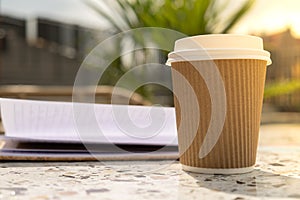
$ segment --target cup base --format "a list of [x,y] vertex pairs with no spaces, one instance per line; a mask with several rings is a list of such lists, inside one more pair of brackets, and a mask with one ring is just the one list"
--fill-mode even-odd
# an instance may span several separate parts
[[247,167],[241,168],[228,168],[224,169],[218,168],[203,168],[193,167],[181,164],[182,165],[182,169],[185,171],[193,172],[197,173],[210,174],[222,174],[226,175],[235,174],[241,174],[250,172],[254,170],[254,166]]

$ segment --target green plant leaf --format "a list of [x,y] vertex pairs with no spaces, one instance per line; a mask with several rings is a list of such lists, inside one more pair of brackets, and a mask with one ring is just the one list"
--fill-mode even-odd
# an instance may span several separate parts
[[240,19],[242,17],[243,17],[252,6],[254,4],[255,0],[249,0],[245,1],[243,5],[227,20],[227,26],[225,26],[225,27],[222,31],[223,33],[227,33]]
[[265,88],[264,95],[265,98],[269,98],[282,95],[290,94],[292,93],[300,90],[300,80],[292,80],[288,81],[284,81],[267,84]]
[[[227,33],[245,14],[252,6],[255,0],[246,0],[240,7],[235,10],[228,17],[224,17],[223,13],[233,0],[148,0],[97,0],[107,4],[109,11],[97,5],[90,0],[84,0],[86,4],[98,13],[108,21],[116,32],[143,27],[160,27],[175,30],[187,35],[195,35],[215,33]],[[124,40],[132,40],[135,44],[136,47],[143,47],[150,37],[153,43],[156,43],[158,47],[163,44],[165,46],[167,45],[164,40],[164,36],[158,35],[147,36],[145,37],[137,32],[131,35],[130,38],[124,38]],[[121,60],[112,64],[112,65],[116,65],[113,69],[111,73],[117,75],[125,73],[127,65]],[[149,54],[146,49],[143,54],[144,58],[136,59],[132,58],[132,67],[136,64],[144,64],[139,62],[145,62]],[[115,53],[120,53],[124,47],[122,45],[122,40],[120,43],[115,45]],[[140,52],[133,52],[131,56],[141,55]],[[120,73],[115,72],[114,70],[120,70]],[[165,51],[162,55],[166,56]],[[146,90],[144,87],[141,91]]]

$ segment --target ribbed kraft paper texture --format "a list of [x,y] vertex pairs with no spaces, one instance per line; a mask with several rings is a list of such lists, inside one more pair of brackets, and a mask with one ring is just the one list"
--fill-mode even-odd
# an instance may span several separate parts
[[[176,62],[172,63],[172,71],[175,70],[184,76],[189,82],[196,94],[199,103],[200,115],[199,127],[195,138],[191,140],[191,134],[190,125],[182,125],[185,127],[178,131],[178,136],[180,156],[180,162],[185,165],[194,167],[209,168],[239,168],[252,166],[255,164],[259,133],[260,119],[262,107],[263,95],[266,72],[266,61],[251,59],[228,59],[224,60],[204,61],[180,62]],[[210,123],[211,115],[211,99],[206,85],[201,75],[195,68],[201,67],[208,70],[205,74],[209,74],[209,68],[216,66],[218,68],[225,86],[226,98],[227,103],[225,123],[220,136],[216,144],[210,153],[205,158],[199,159],[199,151]],[[189,123],[198,123],[194,118],[192,113],[184,113],[194,109],[181,110],[179,104],[178,97],[188,102],[190,96],[187,84],[180,81],[173,71],[172,75],[173,81],[173,89],[177,97],[174,96],[174,100],[176,112],[177,127],[181,126],[180,122],[183,115],[187,116]],[[213,74],[210,74],[212,80],[217,77]],[[222,99],[217,99],[217,101],[222,101]]]

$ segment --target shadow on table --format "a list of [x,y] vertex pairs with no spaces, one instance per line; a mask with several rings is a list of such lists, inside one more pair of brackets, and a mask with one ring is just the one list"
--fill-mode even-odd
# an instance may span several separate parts
[[239,175],[202,175],[194,173],[187,172],[190,176],[197,180],[197,184],[202,187],[212,190],[217,191],[234,194],[238,194],[259,197],[271,197],[276,198],[285,197],[296,198],[300,198],[300,179],[281,175],[260,170],[254,170],[253,172],[245,174]]

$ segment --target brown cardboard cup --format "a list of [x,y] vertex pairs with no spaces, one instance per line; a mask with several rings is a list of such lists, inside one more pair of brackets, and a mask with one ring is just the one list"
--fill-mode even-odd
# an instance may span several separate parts
[[[247,55],[241,56],[235,53],[230,56],[230,51],[224,59],[214,56],[214,50],[210,51],[207,47],[210,44],[205,44],[204,49],[208,49],[210,59],[199,59],[194,52],[192,57],[188,57],[185,51],[185,58],[175,59],[171,61],[173,83],[174,99],[178,132],[178,138],[180,157],[180,162],[184,170],[201,173],[228,174],[245,173],[252,170],[256,160],[260,121],[266,72],[266,66],[271,62],[268,55],[265,51],[264,58],[261,53],[264,50],[256,50],[260,56],[255,56],[255,50],[252,51],[252,56]],[[209,128],[213,121],[220,118],[212,118],[212,106],[219,105],[225,102],[226,109],[222,110],[224,117],[224,122],[220,121],[222,128],[217,139],[212,137],[215,142],[209,140],[205,142],[212,142],[213,147],[202,158],[199,154],[207,136]],[[221,93],[225,91],[224,99],[220,98],[212,97],[210,88],[214,88],[214,95]],[[197,105],[189,105],[188,101],[196,95]],[[199,121],[197,117],[197,111],[193,111],[193,108],[198,106],[200,114]],[[224,35],[210,35],[211,38],[224,38]],[[212,74],[212,67],[216,68],[219,74]],[[222,81],[222,88],[217,80],[218,75]],[[260,38],[250,36],[250,38],[259,41]],[[262,48],[261,41],[256,43],[260,45],[257,49]],[[245,45],[245,51],[249,51],[249,46]],[[187,105],[185,107],[179,104],[183,102]],[[203,36],[199,36],[200,43]],[[209,80],[210,87],[209,89],[207,80]],[[196,125],[198,129],[192,129]],[[235,34],[231,37],[235,39]],[[250,39],[246,35],[245,39]],[[217,99],[212,102],[212,98]]]

